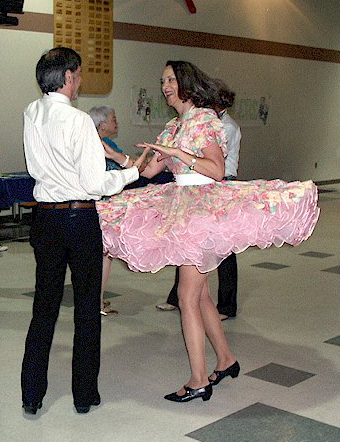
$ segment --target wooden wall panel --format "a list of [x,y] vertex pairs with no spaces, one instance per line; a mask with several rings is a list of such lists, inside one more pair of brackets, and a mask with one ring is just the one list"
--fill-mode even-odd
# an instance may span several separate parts
[[72,48],[80,54],[82,58],[82,77],[81,94],[108,94],[112,87],[113,63],[113,0],[88,0],[85,2],[82,0],[54,0],[54,46],[64,46]]

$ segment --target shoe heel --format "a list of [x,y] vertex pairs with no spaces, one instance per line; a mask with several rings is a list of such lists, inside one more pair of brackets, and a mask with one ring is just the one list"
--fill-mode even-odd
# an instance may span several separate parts
[[202,397],[203,402],[204,401],[206,401],[210,400],[210,399],[212,395],[212,389],[210,385],[209,385],[208,389],[205,392]]
[[240,371],[240,367],[238,363],[237,364],[237,365],[231,370],[230,375],[233,379],[234,378],[238,377]]

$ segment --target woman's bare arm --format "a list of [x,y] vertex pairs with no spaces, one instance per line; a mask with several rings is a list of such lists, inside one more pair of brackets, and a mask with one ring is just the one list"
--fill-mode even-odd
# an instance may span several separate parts
[[[154,157],[149,164],[154,163],[153,167],[157,167],[155,163],[161,163],[164,158],[172,156],[180,159],[184,163],[189,166],[192,166],[195,171],[211,178],[217,181],[221,181],[223,179],[225,171],[225,165],[222,151],[216,140],[216,143],[204,149],[204,158],[201,158],[183,151],[179,149],[166,147],[161,145],[147,143],[139,144],[138,147],[149,148],[160,153],[161,157]],[[147,176],[143,174],[147,171],[147,167],[142,175]]]

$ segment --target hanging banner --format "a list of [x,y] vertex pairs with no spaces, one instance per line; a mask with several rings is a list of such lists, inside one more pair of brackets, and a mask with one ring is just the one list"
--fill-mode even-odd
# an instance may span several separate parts
[[263,96],[236,96],[234,104],[232,108],[228,109],[228,113],[236,120],[241,127],[250,126],[254,126],[261,127],[268,126],[269,122],[270,98],[271,97],[262,95]]
[[[131,101],[130,105],[131,111],[131,122],[133,125],[148,126],[157,126],[164,127],[165,123],[176,115],[175,110],[167,105],[166,100],[158,87],[140,87],[134,86],[131,90]],[[270,97],[262,95],[260,96],[236,96],[234,104],[227,112],[236,120],[241,127],[264,127],[269,125]]]
[[131,122],[133,125],[152,126],[159,126],[164,127],[165,123],[174,117],[176,113],[173,108],[168,106],[160,88],[152,87],[149,88],[145,87],[140,87],[134,86],[131,90],[131,101],[130,105],[131,109]]

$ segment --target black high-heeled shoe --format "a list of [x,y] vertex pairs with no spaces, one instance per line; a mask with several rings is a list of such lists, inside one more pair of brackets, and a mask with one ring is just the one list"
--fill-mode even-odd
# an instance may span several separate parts
[[180,396],[176,392],[164,396],[165,399],[176,402],[188,402],[194,399],[198,398],[202,398],[203,401],[208,401],[210,398],[212,394],[212,386],[210,383],[209,385],[197,389],[193,389],[187,386],[184,386],[185,392],[185,394]]
[[235,378],[239,375],[240,370],[240,366],[237,360],[236,362],[225,370],[222,371],[214,370],[215,376],[216,374],[216,379],[213,380],[209,378],[210,385],[214,386],[218,385],[221,380],[228,376],[232,376],[230,377]]

